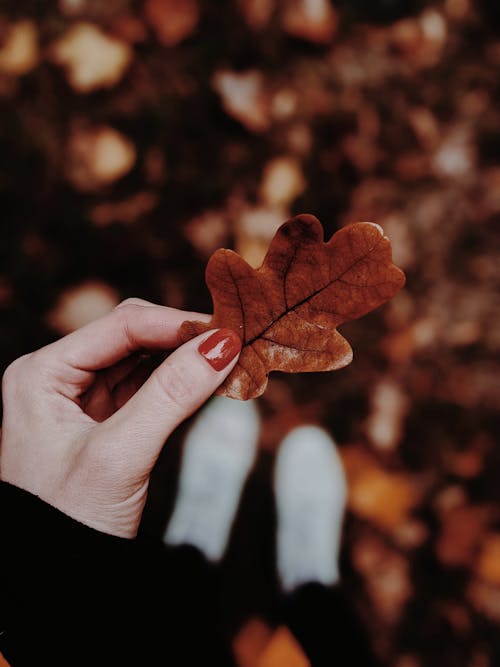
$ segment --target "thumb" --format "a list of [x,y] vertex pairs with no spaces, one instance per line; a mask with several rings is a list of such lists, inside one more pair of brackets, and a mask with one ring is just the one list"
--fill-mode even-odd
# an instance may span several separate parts
[[153,466],[165,441],[175,428],[205,402],[229,374],[236,364],[241,348],[241,340],[235,332],[229,329],[220,329],[207,332],[191,340],[175,350],[152,374],[143,386],[125,405],[99,426],[100,436],[96,445],[102,448],[116,450],[116,458],[113,451],[106,452],[113,459],[121,460],[127,469],[146,472]]

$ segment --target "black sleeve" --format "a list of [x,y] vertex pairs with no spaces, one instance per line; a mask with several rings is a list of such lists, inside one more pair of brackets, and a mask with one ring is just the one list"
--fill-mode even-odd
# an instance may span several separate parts
[[165,644],[168,631],[168,619],[158,613],[156,598],[165,595],[161,585],[164,560],[164,549],[162,543],[140,538],[129,540],[102,533],[85,526],[29,493],[0,481],[0,650],[12,667],[44,665],[144,665],[165,664]]

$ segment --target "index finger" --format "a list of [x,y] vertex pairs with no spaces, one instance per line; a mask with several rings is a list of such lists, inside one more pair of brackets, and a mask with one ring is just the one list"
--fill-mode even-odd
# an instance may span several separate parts
[[181,343],[178,333],[182,323],[187,320],[197,320],[208,321],[210,316],[203,314],[175,309],[150,303],[146,301],[132,300],[119,305],[107,315],[92,322],[44,348],[42,353],[60,361],[73,368],[85,371],[95,371],[111,366],[135,351],[143,349],[154,350],[175,348]]

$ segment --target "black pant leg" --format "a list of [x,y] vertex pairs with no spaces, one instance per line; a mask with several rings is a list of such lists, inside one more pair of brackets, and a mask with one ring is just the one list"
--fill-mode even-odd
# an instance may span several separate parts
[[226,631],[221,612],[220,591],[220,568],[207,561],[204,555],[196,548],[188,545],[175,547],[166,547],[165,551],[163,571],[159,584],[162,590],[162,612],[165,617],[165,641],[179,657],[179,664],[187,667],[208,664],[212,664],[218,667],[236,667],[232,655],[230,638]]
[[318,583],[309,583],[299,587],[282,599],[282,618],[301,645],[304,652],[311,662],[312,667],[329,667],[349,665],[349,667],[378,667],[379,664],[373,654],[366,631],[349,601],[340,586],[328,587]]

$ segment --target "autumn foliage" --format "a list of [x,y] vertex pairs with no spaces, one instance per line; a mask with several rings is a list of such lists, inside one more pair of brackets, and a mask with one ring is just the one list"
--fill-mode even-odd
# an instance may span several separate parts
[[355,223],[337,232],[327,243],[323,243],[323,231],[320,223],[313,215],[299,215],[282,225],[272,241],[261,268],[256,271],[232,250],[219,250],[210,258],[205,276],[214,301],[214,315],[209,323],[185,322],[180,333],[185,340],[215,327],[228,327],[239,333],[244,345],[237,366],[218,392],[231,398],[246,399],[257,397],[266,389],[268,372],[274,370],[289,372],[319,371],[340,369],[352,361],[352,348],[336,329],[338,325],[361,316],[392,297],[404,285],[404,275],[391,261],[390,243],[379,226],[369,223]]
[[[268,487],[273,457],[287,431],[304,422],[322,424],[338,442],[349,479],[349,508],[343,544],[344,586],[363,616],[383,665],[398,667],[492,667],[500,662],[499,484],[500,338],[498,218],[500,214],[500,80],[499,3],[492,0],[171,0],[61,0],[46,2],[5,0],[0,3],[0,344],[1,366],[102,315],[131,295],[183,309],[218,313],[222,305],[203,288],[203,273],[210,256],[231,258],[259,283],[263,277],[262,261],[280,224],[303,210],[319,216],[328,239],[338,227],[343,235],[352,221],[375,220],[391,240],[394,262],[406,272],[408,285],[376,312],[338,327],[354,350],[355,362],[340,373],[270,373],[267,389],[258,401],[262,417],[261,452],[236,529],[245,537],[234,544],[234,560],[248,565],[244,570],[231,566],[221,598],[225,619],[241,619],[240,627],[259,610],[269,613],[273,503]],[[159,535],[159,518],[176,486],[180,436],[165,452],[152,483],[145,528]],[[253,351],[264,345],[258,341],[241,355],[260,383],[271,368],[258,366]],[[225,323],[214,319],[209,326],[239,326],[237,309]],[[262,648],[259,626],[249,644]],[[253,299],[252,319],[266,301]],[[217,248],[232,248],[241,259]],[[247,556],[249,541],[259,546]],[[333,339],[337,324],[326,328]]]

